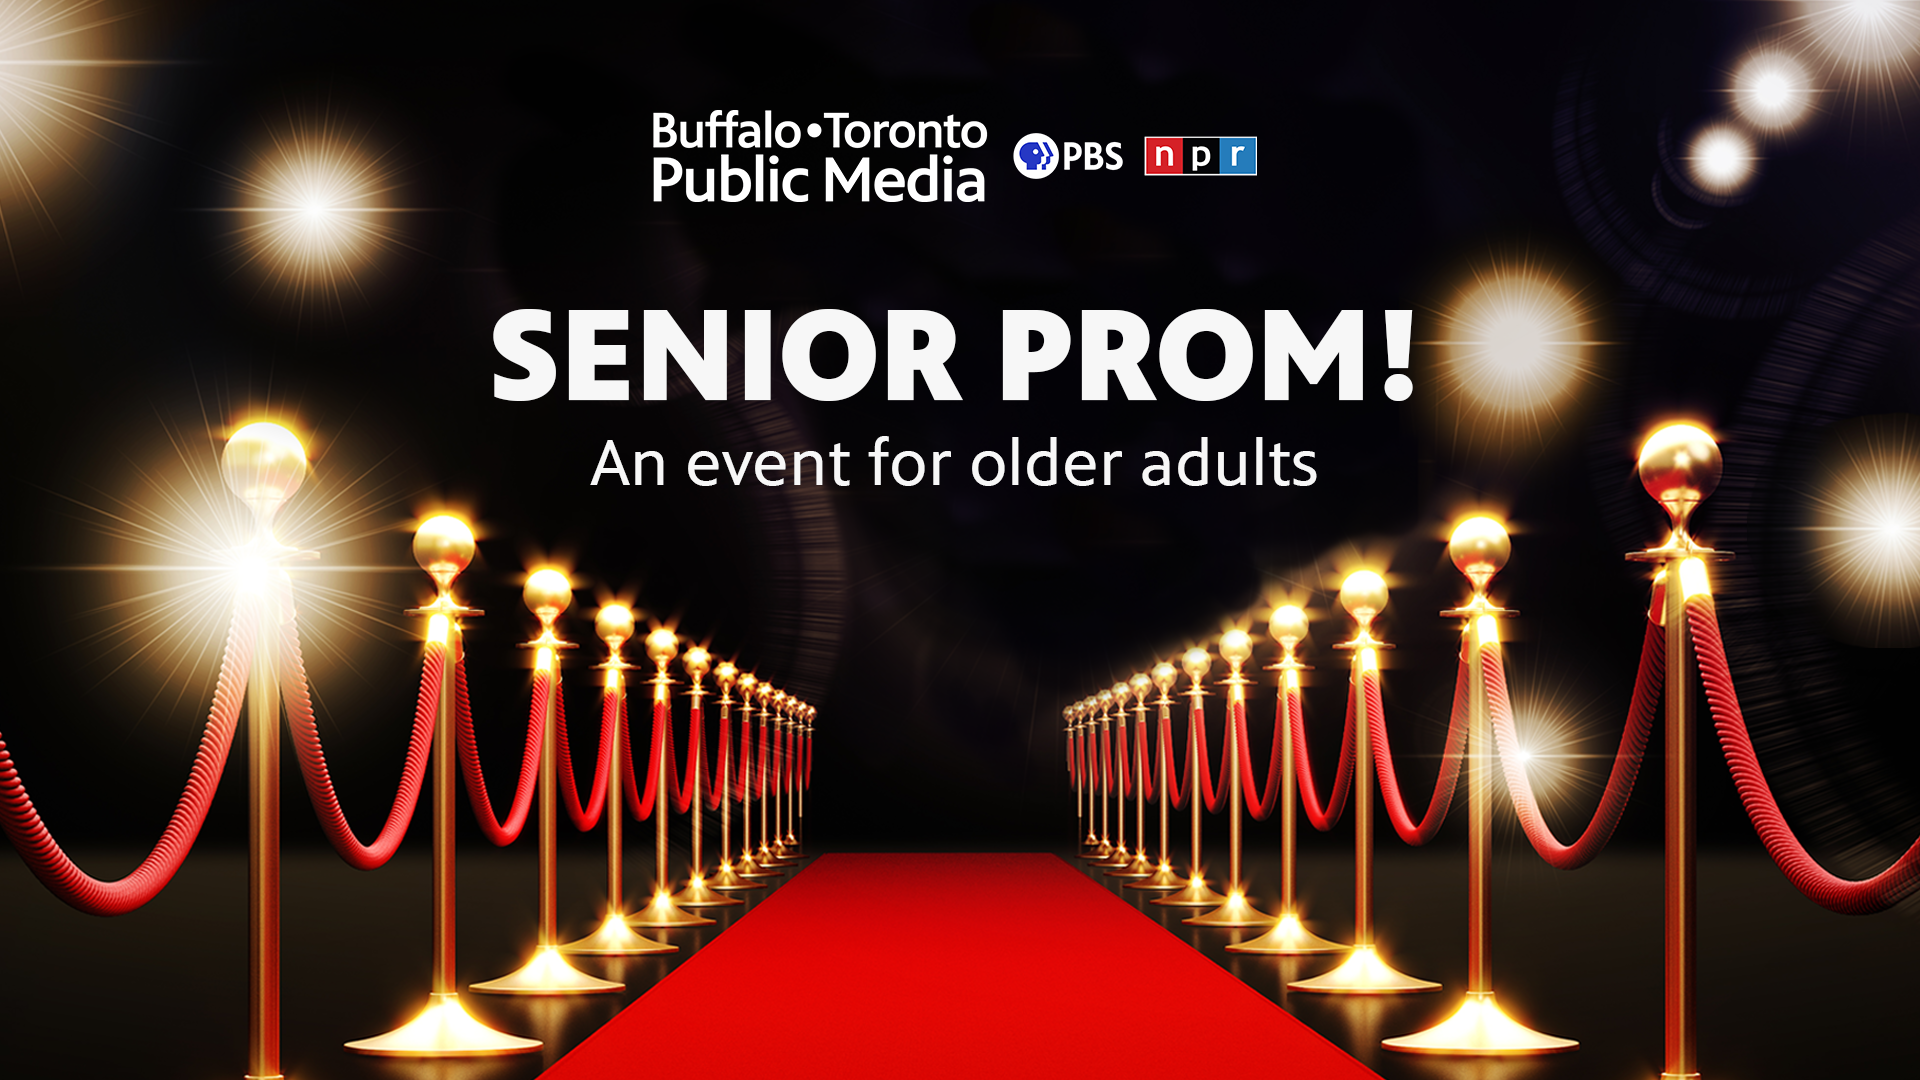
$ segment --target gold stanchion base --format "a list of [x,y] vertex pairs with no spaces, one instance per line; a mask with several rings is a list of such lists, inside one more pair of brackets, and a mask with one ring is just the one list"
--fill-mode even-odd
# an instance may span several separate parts
[[470,985],[469,989],[475,992],[530,995],[555,995],[581,993],[611,993],[624,989],[623,983],[599,979],[581,972],[571,966],[554,946],[541,946],[529,962],[516,972],[500,978]]
[[1441,988],[1440,984],[1407,976],[1388,966],[1379,956],[1374,945],[1355,946],[1348,959],[1331,971],[1317,977],[1288,983],[1288,989],[1306,992],[1362,994],[1383,994],[1433,991]]
[[723,863],[716,871],[710,882],[710,887],[718,891],[727,892],[766,889],[767,885],[746,880],[736,873],[731,863]]
[[1384,1040],[1382,1044],[1386,1049],[1421,1054],[1479,1056],[1537,1055],[1570,1051],[1578,1047],[1578,1041],[1551,1036],[1533,1030],[1507,1016],[1496,1002],[1492,992],[1468,993],[1457,1011],[1440,1024],[1419,1033]]
[[796,868],[798,864],[784,857],[772,846],[763,844],[757,853],[756,858],[761,867],[767,869],[791,869]]
[[1166,896],[1153,898],[1149,902],[1156,905],[1182,907],[1215,907],[1225,902],[1227,898],[1211,890],[1204,878],[1188,878],[1178,892]]
[[560,947],[562,954],[616,956],[658,954],[678,951],[678,946],[644,937],[633,932],[622,914],[610,911],[598,929],[586,937]]
[[1109,841],[1101,840],[1095,842],[1091,849],[1080,854],[1079,858],[1096,861],[1110,859],[1115,851],[1113,846]]
[[678,909],[669,893],[656,893],[652,901],[639,912],[627,916],[627,921],[630,926],[646,928],[672,928],[711,925],[715,924],[715,920]]
[[734,906],[745,904],[743,900],[723,895],[713,890],[703,878],[696,877],[691,879],[686,887],[671,897],[672,901],[679,906],[692,908],[709,907]]
[[468,1014],[454,993],[430,995],[429,1004],[419,1016],[401,1027],[382,1035],[346,1043],[345,1048],[359,1053],[384,1056],[427,1057],[490,1056],[532,1052],[543,1045],[540,1040],[518,1037],[496,1031]]
[[1278,918],[1259,911],[1239,891],[1232,891],[1218,908],[1204,914],[1182,919],[1183,924],[1219,928],[1245,928],[1270,926],[1278,922]]
[[752,857],[744,857],[739,861],[737,870],[738,876],[744,879],[759,879],[776,878],[784,875],[787,869],[777,866],[770,866]]
[[1122,878],[1145,878],[1153,876],[1156,868],[1154,862],[1141,850],[1137,850],[1134,856],[1125,866],[1107,871],[1104,876]]
[[1231,952],[1270,955],[1302,955],[1345,951],[1352,947],[1321,938],[1305,929],[1296,913],[1287,913],[1282,915],[1268,932],[1249,941],[1226,945],[1226,951]]
[[1186,886],[1186,880],[1173,871],[1169,863],[1161,863],[1147,880],[1125,883],[1124,888],[1151,891],[1176,891]]
[[1107,858],[1089,863],[1090,868],[1123,868],[1130,864],[1133,858],[1128,849],[1121,845],[1116,845],[1111,847]]

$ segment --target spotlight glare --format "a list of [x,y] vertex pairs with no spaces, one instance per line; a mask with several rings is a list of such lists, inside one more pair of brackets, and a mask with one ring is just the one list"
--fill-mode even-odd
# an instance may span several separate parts
[[1775,51],[1763,50],[1749,54],[1741,63],[1733,78],[1732,93],[1736,109],[1743,120],[1764,131],[1778,132],[1790,128],[1804,118],[1812,103],[1813,88],[1806,70],[1793,56]]
[[1837,451],[1829,459],[1813,507],[1814,558],[1824,596],[1846,630],[1864,642],[1884,646],[1912,644],[1920,640],[1920,431],[1906,418],[1877,418],[1841,436]]
[[1481,428],[1484,420],[1516,427],[1520,421],[1537,427],[1543,413],[1550,413],[1590,374],[1592,345],[1586,309],[1550,277],[1524,265],[1477,275],[1440,316],[1444,339],[1424,343],[1442,346],[1443,371],[1450,386],[1460,391],[1473,416],[1463,416],[1464,427]]
[[1831,60],[1857,72],[1901,69],[1912,75],[1909,58],[1920,48],[1920,2],[1909,0],[1811,0],[1801,5],[1804,32]]
[[1753,145],[1747,137],[1734,129],[1723,125],[1714,125],[1701,130],[1689,143],[1685,160],[1690,180],[1714,195],[1735,195],[1752,180],[1757,171],[1757,159]]

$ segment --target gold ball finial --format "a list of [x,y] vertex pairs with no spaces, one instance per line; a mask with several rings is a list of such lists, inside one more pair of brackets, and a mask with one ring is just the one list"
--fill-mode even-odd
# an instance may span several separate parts
[[683,662],[684,668],[693,682],[697,686],[712,667],[710,653],[703,647],[695,645],[686,652]]
[[1193,685],[1198,686],[1211,669],[1211,656],[1204,647],[1196,646],[1186,651],[1182,658],[1182,667]]
[[221,462],[222,477],[232,492],[253,509],[263,523],[269,521],[275,512],[297,490],[307,471],[307,458],[299,439],[283,426],[270,422],[257,422],[243,426],[230,437],[223,450]]
[[1131,690],[1129,684],[1125,681],[1118,681],[1111,688],[1111,692],[1114,702],[1123,710],[1131,699]]
[[1716,441],[1705,430],[1690,424],[1671,424],[1654,433],[1643,446],[1638,459],[1638,475],[1645,489],[1667,511],[1676,531],[1683,533],[1690,513],[1718,486],[1723,470],[1722,456]]
[[570,605],[572,597],[571,585],[565,574],[555,568],[543,568],[530,575],[523,589],[523,598],[528,609],[538,616],[543,624],[549,624]]
[[1290,604],[1282,606],[1275,611],[1269,623],[1269,635],[1285,649],[1290,651],[1308,637],[1308,620],[1302,608]]
[[1339,595],[1340,603],[1364,629],[1384,609],[1388,601],[1388,589],[1382,577],[1373,571],[1363,570],[1349,575],[1342,584]]
[[1506,529],[1496,520],[1484,516],[1475,516],[1458,523],[1449,540],[1449,554],[1456,568],[1471,581],[1476,592],[1484,592],[1491,580],[1506,565],[1511,553],[1511,541]]
[[755,689],[756,698],[763,708],[769,703],[775,691],[771,684],[765,681],[760,681]]
[[657,667],[662,668],[677,655],[677,636],[671,628],[661,627],[650,632],[644,640],[648,657]]
[[1135,702],[1144,705],[1149,692],[1153,687],[1153,681],[1144,673],[1136,673],[1128,680]]
[[631,609],[621,604],[608,604],[599,609],[595,619],[595,632],[616,654],[623,644],[632,638],[635,630],[635,621]]
[[1173,663],[1163,661],[1154,666],[1151,673],[1151,678],[1154,686],[1164,695],[1171,691],[1177,682],[1178,670]]
[[1102,689],[1095,697],[1098,706],[1103,712],[1111,707],[1114,695],[1112,689]]
[[752,671],[739,676],[739,686],[744,700],[754,698],[759,682],[758,678]]
[[1246,630],[1236,627],[1225,632],[1222,636],[1220,644],[1220,654],[1235,670],[1253,656],[1253,647],[1251,637]]
[[740,676],[736,665],[730,661],[723,661],[714,668],[714,675],[717,685],[724,691],[730,691]]
[[470,565],[476,549],[474,534],[466,522],[452,515],[440,514],[429,518],[420,525],[413,539],[412,550],[418,564],[444,589]]

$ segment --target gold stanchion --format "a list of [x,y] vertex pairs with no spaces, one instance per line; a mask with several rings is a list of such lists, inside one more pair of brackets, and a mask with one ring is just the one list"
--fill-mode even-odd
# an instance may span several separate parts
[[762,680],[756,688],[756,697],[760,713],[759,735],[762,751],[769,764],[759,770],[760,786],[760,842],[755,854],[755,859],[761,871],[774,875],[783,874],[789,867],[780,861],[773,844],[769,804],[775,801],[777,777],[772,775],[776,770],[769,735],[769,726],[779,692],[769,683]]
[[1108,821],[1108,805],[1110,801],[1117,821],[1113,844],[1109,846],[1107,857],[1089,864],[1095,868],[1112,868],[1123,869],[1133,861],[1126,846],[1126,812],[1124,791],[1118,779],[1124,767],[1125,747],[1126,706],[1131,697],[1131,687],[1123,681],[1100,693],[1104,704],[1100,727],[1104,735],[1108,730],[1109,719],[1108,709],[1117,714],[1107,756],[1109,762],[1108,791],[1102,800],[1102,818],[1103,838]]
[[762,864],[787,869],[797,868],[798,860],[787,852],[784,838],[786,827],[786,756],[789,751],[787,735],[788,725],[788,712],[794,700],[783,690],[775,689],[770,696],[771,724],[775,734],[769,761],[772,774],[771,797],[773,821],[771,833],[766,838],[766,856]]
[[1372,867],[1373,763],[1365,682],[1378,676],[1378,650],[1392,647],[1373,638],[1370,624],[1388,602],[1386,583],[1373,571],[1358,571],[1345,579],[1339,599],[1358,624],[1354,639],[1334,647],[1354,652],[1349,683],[1355,699],[1355,755],[1353,783],[1356,859],[1355,884],[1355,944],[1347,960],[1325,975],[1288,984],[1290,989],[1311,992],[1374,994],[1433,991],[1441,985],[1407,976],[1390,967],[1379,955],[1375,944],[1372,911]]
[[1301,919],[1296,890],[1297,852],[1296,813],[1296,781],[1292,724],[1296,713],[1302,713],[1300,671],[1307,668],[1294,655],[1299,644],[1307,638],[1308,626],[1304,611],[1296,605],[1284,605],[1276,611],[1269,623],[1269,634],[1282,646],[1283,659],[1268,669],[1280,671],[1280,700],[1276,711],[1281,773],[1278,795],[1281,824],[1281,900],[1278,920],[1268,932],[1252,940],[1225,946],[1231,952],[1271,955],[1301,955],[1342,951],[1348,947],[1317,936],[1306,929]]
[[610,734],[614,741],[614,762],[608,776],[604,807],[607,824],[608,855],[607,878],[607,912],[593,934],[562,947],[562,953],[589,955],[641,955],[675,952],[678,946],[637,935],[626,921],[624,883],[624,764],[620,751],[628,744],[625,693],[625,671],[630,669],[619,650],[634,635],[635,625],[632,610],[621,604],[603,606],[596,618],[596,632],[609,646],[610,660],[602,666],[607,672],[606,693],[617,699],[615,725]]
[[[656,864],[655,890],[651,901],[642,911],[628,917],[629,925],[650,928],[673,928],[714,924],[715,920],[681,910],[675,903],[670,889],[668,826],[672,804],[672,769],[668,752],[671,741],[671,686],[674,681],[669,673],[669,665],[677,654],[677,637],[671,629],[661,627],[650,632],[646,639],[648,655],[655,665],[653,710],[655,724],[661,728],[654,769],[657,773],[654,795],[653,813],[655,818]],[[699,813],[697,789],[689,804],[690,813]]]
[[[724,775],[717,777],[722,790],[720,860],[710,885],[715,891],[728,892],[763,889],[767,886],[743,879],[736,871],[731,844],[732,780],[737,767],[731,757],[725,764]],[[724,660],[714,671],[716,682],[720,689],[720,722],[725,737],[731,735],[732,690],[741,676],[735,664]]]
[[[705,795],[702,790],[704,761],[704,734],[694,739],[690,728],[689,752],[693,790],[689,805],[691,825],[691,861],[688,884],[672,898],[680,906],[690,908],[731,906],[742,905],[744,901],[716,892],[705,880],[702,840]],[[683,662],[690,681],[691,708],[697,716],[702,712],[703,680],[710,667],[711,659],[706,648],[695,646],[688,650]]]
[[1643,486],[1669,515],[1673,531],[1663,546],[1627,554],[1627,559],[1658,564],[1664,577],[1663,599],[1666,648],[1664,762],[1664,929],[1665,977],[1664,1000],[1665,1065],[1662,1080],[1683,1080],[1698,1077],[1695,1021],[1697,944],[1695,722],[1692,644],[1688,633],[1682,568],[1691,559],[1721,561],[1733,555],[1696,544],[1687,529],[1692,512],[1717,487],[1723,467],[1718,445],[1706,431],[1692,425],[1674,424],[1657,431],[1643,447],[1636,466]]
[[1136,673],[1128,681],[1135,718],[1133,749],[1131,754],[1135,799],[1135,845],[1132,859],[1123,867],[1108,871],[1106,876],[1127,879],[1142,879],[1151,877],[1155,871],[1155,862],[1147,855],[1145,837],[1145,788],[1147,784],[1146,771],[1148,767],[1146,725],[1146,697],[1154,684],[1145,673]]
[[446,659],[442,669],[432,751],[433,875],[432,964],[429,1003],[412,1021],[381,1035],[345,1043],[348,1050],[374,1055],[416,1057],[485,1056],[530,1052],[543,1046],[540,1040],[509,1035],[492,1029],[469,1014],[459,1000],[455,959],[455,841],[457,777],[456,667],[464,649],[459,618],[484,614],[456,602],[451,595],[451,582],[470,564],[476,545],[471,529],[456,517],[441,515],[427,519],[415,534],[412,548],[417,561],[432,577],[439,591],[433,603],[406,613],[428,617],[428,642],[442,646]]
[[1101,849],[1101,840],[1095,828],[1094,802],[1097,796],[1100,773],[1100,760],[1097,737],[1097,725],[1094,715],[1097,705],[1096,699],[1090,696],[1074,704],[1074,708],[1082,741],[1084,783],[1083,788],[1086,829],[1079,858],[1090,861],[1096,861],[1108,857]]
[[1207,694],[1202,683],[1211,667],[1210,655],[1204,647],[1195,646],[1182,656],[1182,667],[1189,680],[1189,733],[1191,746],[1188,755],[1188,796],[1191,813],[1191,855],[1187,880],[1178,892],[1149,900],[1156,905],[1186,907],[1216,907],[1227,899],[1210,888],[1204,875],[1201,839],[1204,804],[1202,772],[1199,752],[1200,724],[1204,715],[1203,697]]
[[806,749],[799,768],[796,773],[796,823],[794,831],[796,849],[804,838],[804,806],[805,794],[810,782],[811,745],[813,733],[813,721],[817,714],[816,708],[810,704],[804,704],[800,721],[803,726]]
[[624,988],[622,983],[598,979],[578,971],[561,955],[557,929],[557,728],[555,703],[559,693],[557,650],[576,647],[556,637],[555,621],[571,602],[571,586],[564,574],[548,567],[531,574],[524,588],[524,601],[541,622],[541,635],[522,646],[535,649],[535,669],[547,676],[535,684],[545,686],[541,703],[543,726],[538,782],[539,826],[539,933],[537,953],[523,967],[510,975],[469,986],[476,992],[533,995],[616,992]]
[[1245,720],[1247,679],[1241,670],[1253,651],[1251,637],[1245,630],[1236,627],[1223,634],[1220,645],[1221,656],[1229,662],[1230,673],[1223,683],[1228,686],[1229,699],[1225,722],[1224,765],[1227,772],[1227,813],[1229,826],[1229,862],[1228,891],[1225,901],[1215,910],[1183,920],[1185,924],[1223,928],[1240,928],[1268,926],[1278,922],[1276,918],[1258,910],[1246,899],[1242,863],[1242,830],[1243,802],[1240,749]]
[[1495,999],[1491,975],[1490,935],[1491,931],[1493,752],[1489,707],[1480,659],[1484,652],[1501,648],[1496,618],[1518,614],[1495,604],[1485,593],[1493,577],[1503,568],[1511,552],[1511,540],[1499,522],[1476,516],[1456,526],[1448,546],[1454,564],[1470,581],[1474,593],[1467,604],[1440,614],[1466,619],[1464,660],[1469,664],[1468,794],[1469,862],[1469,984],[1464,1001],[1452,1015],[1434,1027],[1411,1035],[1383,1040],[1384,1047],[1405,1052],[1444,1055],[1499,1056],[1555,1053],[1577,1049],[1578,1042],[1537,1032],[1507,1016]]
[[[1158,796],[1158,857],[1152,873],[1146,880],[1128,883],[1125,888],[1154,891],[1176,891],[1186,884],[1173,870],[1169,857],[1171,767],[1166,754],[1156,751],[1154,755]],[[1151,684],[1159,692],[1156,703],[1158,728],[1162,747],[1170,747],[1170,691],[1177,681],[1177,670],[1171,663],[1161,662],[1152,669]]]
[[[759,745],[765,747],[766,729],[765,704],[772,692],[770,685],[760,682],[754,674],[749,673],[740,677],[743,738],[741,742],[741,750],[746,759],[747,784],[743,799],[742,830],[742,850],[738,866],[738,875],[746,880],[776,878],[785,872],[762,862],[752,836],[754,794],[756,781],[764,781],[762,770],[757,770],[757,760],[752,750],[752,718],[756,703],[760,703]],[[763,841],[765,833],[765,792],[761,796],[762,832]]]

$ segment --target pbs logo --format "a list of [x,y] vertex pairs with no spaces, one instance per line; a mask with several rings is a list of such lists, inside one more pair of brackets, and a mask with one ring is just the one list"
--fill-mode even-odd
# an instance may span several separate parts
[[1055,141],[1043,134],[1033,133],[1025,136],[1016,142],[1013,156],[1014,164],[1022,176],[1033,179],[1041,179],[1051,175],[1059,165],[1059,150]]

